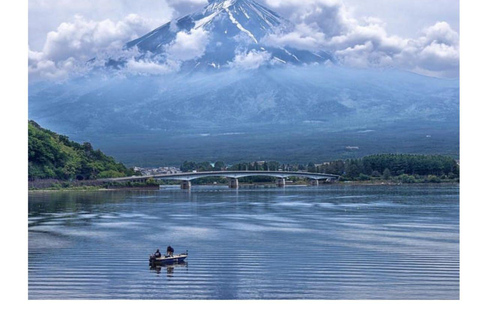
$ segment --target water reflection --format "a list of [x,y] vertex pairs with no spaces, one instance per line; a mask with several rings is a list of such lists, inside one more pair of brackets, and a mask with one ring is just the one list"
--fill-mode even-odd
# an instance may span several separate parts
[[162,270],[162,269],[166,270],[167,277],[173,277],[175,269],[176,268],[184,268],[187,273],[188,271],[188,262],[183,262],[179,263],[162,265],[151,266],[149,270],[155,271],[156,274],[161,274]]
[[[71,192],[67,191],[63,192],[52,192],[46,191],[44,192],[33,192],[29,193],[29,204],[28,202],[29,213],[69,212],[90,211],[96,208],[100,207],[105,204],[120,203],[124,202],[132,194],[128,192],[100,191],[88,192]],[[142,194],[142,191],[136,194]]]

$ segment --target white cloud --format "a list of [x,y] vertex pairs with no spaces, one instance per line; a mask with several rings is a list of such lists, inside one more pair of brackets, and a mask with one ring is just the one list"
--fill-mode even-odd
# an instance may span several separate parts
[[[55,31],[49,32],[42,50],[38,51],[29,49],[29,70],[30,80],[44,79],[55,80],[62,80],[73,74],[79,74],[87,72],[96,66],[103,66],[108,59],[121,59],[126,61],[126,72],[136,74],[163,74],[178,70],[179,64],[173,61],[183,61],[200,57],[204,54],[208,39],[208,32],[201,29],[178,33],[177,37],[166,50],[167,56],[166,61],[158,61],[148,56],[139,57],[139,50],[135,47],[127,51],[122,49],[126,43],[152,30],[149,24],[138,15],[131,14],[118,21],[113,21],[109,19],[98,21],[88,20],[81,16],[76,16],[72,22],[65,22],[60,24]],[[90,59],[95,59],[94,61],[87,63]]]
[[29,0],[28,10],[29,28],[29,44],[32,49],[37,51],[41,50],[45,42],[47,33],[57,28],[62,22],[70,22],[74,20],[74,16],[78,15],[83,17],[88,21],[102,21],[107,20],[116,21],[120,21],[130,14],[134,14],[142,18],[150,31],[170,20],[175,16],[175,10],[163,0],[80,0]]
[[184,61],[191,60],[203,56],[205,52],[208,41],[209,33],[202,28],[197,29],[193,29],[189,32],[182,32],[177,33],[176,39],[166,48],[166,53],[167,57],[173,60]]
[[312,29],[322,32],[327,37],[332,37],[336,35],[340,35],[347,31],[350,25],[355,23],[355,19],[353,19],[344,4],[339,0],[264,0],[265,3],[282,14],[296,25],[303,24],[308,26]]
[[180,7],[184,8],[185,6],[197,7],[206,5],[210,1],[206,0],[166,0],[168,4],[175,8],[176,7]]
[[161,63],[156,61],[150,60],[138,60],[131,58],[127,63],[125,69],[127,73],[142,75],[157,75],[168,74],[179,70],[180,65],[174,61],[168,61],[165,63]]
[[[85,72],[95,65],[100,65],[104,63],[103,58],[122,57],[127,58],[137,53],[133,50],[129,51],[122,50],[125,43],[142,35],[150,30],[148,23],[138,15],[131,14],[118,21],[113,21],[109,19],[98,21],[88,20],[81,16],[75,16],[73,21],[60,24],[56,30],[49,32],[43,47],[41,51],[29,50],[29,72],[31,80],[43,78],[60,80],[66,78],[67,74]],[[91,65],[86,63],[93,58],[97,60]]]
[[289,17],[295,24],[294,30],[286,34],[279,34],[267,36],[263,41],[265,44],[283,47],[287,46],[314,51],[326,50],[332,52],[343,65],[358,67],[382,67],[391,66],[431,75],[454,77],[458,76],[459,46],[459,35],[445,22],[438,22],[422,31],[422,35],[417,39],[408,39],[390,35],[386,32],[386,23],[376,17],[364,17],[360,19],[355,19],[340,0],[265,0],[266,3],[280,11],[289,12]]
[[142,35],[150,30],[148,25],[138,15],[130,14],[122,20],[115,22],[109,19],[100,21],[95,21],[87,20],[81,16],[76,16],[73,22],[60,24],[57,30],[49,32],[45,43],[42,50],[45,56],[53,60],[58,61],[67,59],[71,57],[77,59],[86,61],[94,57],[100,52],[118,50],[122,48],[125,43]]
[[459,41],[459,37],[458,33],[453,30],[448,23],[444,22],[437,22],[436,24],[424,30],[425,38],[422,40],[428,43],[436,42],[441,43],[448,45],[456,45]]
[[72,74],[81,71],[77,64],[74,58],[69,58],[62,61],[56,62],[45,57],[45,55],[41,52],[33,51],[29,49],[28,52],[28,71],[30,80],[48,79],[49,80],[63,80],[67,78]]
[[31,80],[44,79],[55,80],[62,79],[66,78],[68,74],[67,70],[63,70],[57,67],[56,63],[51,60],[45,59],[43,53],[29,50],[28,55],[28,66],[29,76]]
[[261,52],[254,50],[248,52],[238,53],[230,64],[230,67],[243,69],[248,70],[258,69],[258,68],[271,60],[271,54],[267,52]]
[[423,30],[423,34],[420,38],[409,40],[400,53],[396,57],[398,64],[402,67],[406,67],[412,69],[413,71],[429,75],[453,77],[457,77],[459,70],[459,60],[460,56],[459,47],[459,36],[457,32],[452,29],[446,22],[437,22],[436,24]]
[[265,45],[272,46],[284,47],[288,46],[304,50],[317,51],[324,46],[325,42],[325,35],[321,32],[310,32],[311,28],[305,24],[301,24],[296,26],[295,30],[288,33],[284,33],[269,35],[261,40]]

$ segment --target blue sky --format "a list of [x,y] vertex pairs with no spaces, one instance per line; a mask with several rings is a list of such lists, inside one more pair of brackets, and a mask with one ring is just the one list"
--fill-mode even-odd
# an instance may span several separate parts
[[[267,41],[279,45],[297,46],[303,49],[315,50],[326,49],[335,53],[344,64],[356,67],[393,66],[428,75],[454,77],[458,76],[459,46],[459,4],[457,0],[257,0],[292,21],[297,26],[296,31],[281,37],[273,37]],[[78,70],[78,62],[86,57],[121,48],[124,43],[142,35],[174,18],[187,14],[206,5],[208,0],[29,0],[29,64],[30,74],[47,75],[52,78],[63,77],[74,70]]]

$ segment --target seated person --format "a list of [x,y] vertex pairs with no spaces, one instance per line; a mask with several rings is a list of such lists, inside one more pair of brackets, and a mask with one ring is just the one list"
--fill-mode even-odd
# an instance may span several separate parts
[[161,254],[158,248],[157,251],[155,253],[155,257],[158,257],[156,258],[161,257]]

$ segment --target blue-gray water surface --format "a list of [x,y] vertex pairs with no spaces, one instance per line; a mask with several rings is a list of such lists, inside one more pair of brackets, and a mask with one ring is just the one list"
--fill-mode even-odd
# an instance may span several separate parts
[[[459,299],[459,186],[352,186],[332,185],[316,187],[288,187],[284,189],[249,189],[231,190],[221,187],[195,187],[190,191],[171,189],[148,191],[35,192],[29,194],[29,256],[28,271],[29,299],[339,299]],[[163,254],[168,245],[174,246],[176,254],[188,250],[189,256],[186,264],[150,270],[148,256],[158,248]]]

